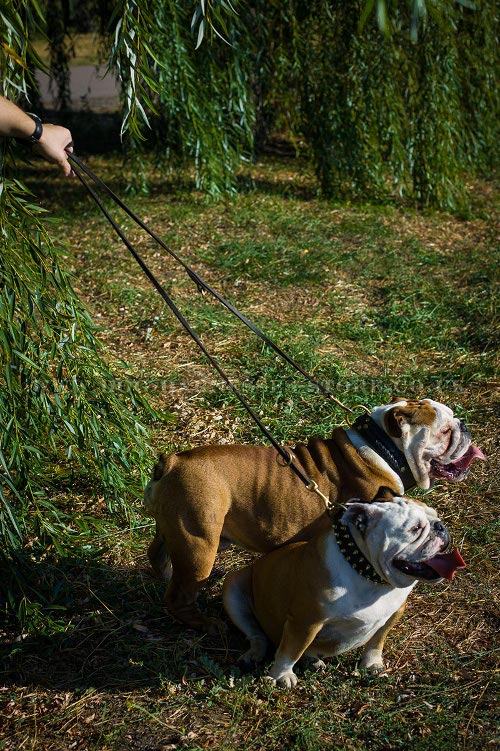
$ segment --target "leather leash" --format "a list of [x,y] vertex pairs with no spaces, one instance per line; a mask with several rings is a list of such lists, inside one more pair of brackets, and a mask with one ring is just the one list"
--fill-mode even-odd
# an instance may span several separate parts
[[220,376],[276,450],[281,458],[284,466],[289,466],[309,491],[313,492],[322,498],[328,512],[332,512],[335,506],[345,508],[340,504],[335,504],[319,490],[317,483],[309,479],[299,467],[292,452],[279,444],[260,419],[217,362],[207,350],[204,344],[132,244],[110,214],[93,188],[85,178],[83,173],[108,195],[119,207],[159,245],[181,265],[200,290],[208,292],[228,310],[240,320],[268,346],[293,367],[310,382],[317,387],[319,391],[333,401],[347,413],[352,415],[355,408],[359,407],[370,413],[362,404],[350,409],[341,402],[324,386],[309,374],[276,344],[206,282],[173,251],[88,167],[73,153],[67,152],[73,171],[155,288],[186,331],[191,337]]

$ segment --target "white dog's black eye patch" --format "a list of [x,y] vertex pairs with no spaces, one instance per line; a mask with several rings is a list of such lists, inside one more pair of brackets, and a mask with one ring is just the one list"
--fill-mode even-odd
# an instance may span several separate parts
[[366,512],[359,512],[354,522],[357,529],[363,536],[366,531],[368,524],[368,516]]

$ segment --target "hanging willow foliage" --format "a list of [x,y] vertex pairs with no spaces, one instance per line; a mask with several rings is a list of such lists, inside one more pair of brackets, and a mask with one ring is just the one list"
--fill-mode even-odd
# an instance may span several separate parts
[[[74,527],[70,517],[52,502],[51,494],[66,485],[92,488],[93,492],[104,492],[111,510],[130,517],[134,478],[137,492],[140,484],[140,473],[148,458],[146,431],[138,416],[154,415],[118,366],[111,367],[96,336],[96,328],[72,288],[70,278],[61,263],[59,250],[52,243],[43,212],[31,199],[29,192],[15,176],[10,143],[3,143],[0,157],[0,552],[3,584],[18,567],[10,556],[16,556],[29,537],[33,556],[51,546],[61,553],[70,549]],[[2,8],[0,72],[0,93],[11,98],[26,90],[27,24],[36,22],[37,3],[21,3]]]
[[239,44],[240,28],[233,23],[228,32],[228,41],[209,47],[205,44],[196,51],[191,30],[191,11],[186,4],[170,0],[152,3],[144,0],[126,0],[115,7],[111,61],[122,87],[123,117],[122,132],[136,151],[151,127],[157,154],[165,155],[175,164],[193,161],[197,187],[214,196],[233,191],[235,184],[235,173],[242,157],[250,153],[253,136],[253,111],[247,83],[251,76],[251,70],[243,54],[244,46]]
[[[490,81],[494,64],[494,24],[478,22],[491,4],[483,0],[467,7],[455,2],[432,3],[432,13],[410,16],[408,3],[367,3],[364,8],[378,6],[379,24],[363,11],[363,4],[313,0],[308,3],[297,1],[284,12],[291,36],[270,35],[283,40],[276,58],[287,61],[288,93],[299,103],[289,122],[298,142],[302,139],[315,167],[321,192],[327,197],[378,197],[397,194],[412,198],[420,205],[456,209],[464,199],[463,176],[481,165],[491,163],[498,102]],[[278,27],[284,24],[283,12],[273,20]],[[473,102],[480,104],[480,118]]]
[[[226,0],[198,0],[190,5],[173,0],[122,0],[110,6],[108,0],[84,0],[77,5],[80,15],[91,8],[102,32],[106,25],[110,62],[122,86],[122,136],[137,165],[137,176],[151,159],[152,151],[167,158],[170,164],[193,164],[197,186],[215,196],[235,190],[239,165],[269,138],[276,126],[293,138],[298,148],[309,157],[317,174],[319,190],[327,198],[404,196],[420,206],[456,208],[464,199],[463,176],[478,169],[489,169],[495,152],[498,97],[493,79],[496,59],[495,6],[492,0],[435,0],[429,2],[410,0],[363,0],[347,3],[336,0],[273,0],[230,3]],[[58,28],[53,30],[54,53],[65,49]],[[78,24],[76,9],[67,24]],[[68,5],[68,0],[54,0],[53,4]]]

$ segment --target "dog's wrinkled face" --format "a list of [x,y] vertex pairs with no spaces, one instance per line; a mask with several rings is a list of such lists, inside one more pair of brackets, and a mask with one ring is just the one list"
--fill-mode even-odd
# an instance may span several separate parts
[[471,437],[464,423],[454,416],[452,410],[444,404],[428,399],[421,400],[401,400],[393,404],[376,408],[371,416],[387,433],[404,454],[416,481],[422,489],[429,489],[434,478],[440,478],[455,482],[462,481],[467,475],[473,458],[485,459],[483,453],[471,443]]
[[392,503],[374,502],[370,503],[352,502],[348,504],[347,509],[342,518],[342,522],[348,526],[359,548],[375,569],[388,583],[397,588],[409,587],[418,580],[436,583],[444,578],[453,579],[456,570],[466,566],[457,549],[450,553],[445,552],[450,544],[450,533],[438,518],[434,509],[408,499],[396,497]]

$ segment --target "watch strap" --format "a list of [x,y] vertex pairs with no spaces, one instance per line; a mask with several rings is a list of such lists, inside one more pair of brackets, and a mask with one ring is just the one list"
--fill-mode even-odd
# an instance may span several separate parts
[[34,120],[35,124],[35,128],[33,132],[30,136],[26,137],[22,137],[15,138],[19,143],[33,145],[38,143],[43,133],[43,127],[42,122],[38,115],[31,113],[26,113]]

